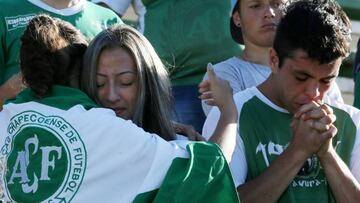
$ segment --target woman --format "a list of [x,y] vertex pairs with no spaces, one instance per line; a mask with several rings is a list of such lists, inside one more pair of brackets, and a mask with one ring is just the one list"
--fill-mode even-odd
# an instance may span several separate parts
[[[84,64],[82,72],[82,89],[100,105],[114,110],[117,116],[130,120],[148,132],[159,134],[164,140],[175,140],[175,135],[174,125],[171,121],[172,109],[171,105],[172,99],[170,83],[167,72],[160,59],[147,39],[136,30],[129,26],[125,25],[117,25],[103,31],[93,39],[84,55]],[[182,125],[177,124],[175,127],[181,131]],[[187,132],[193,135],[195,131],[190,129]]]
[[[225,199],[226,202],[238,202],[233,182],[224,157],[219,148],[210,143],[181,141],[166,142],[158,136],[146,132],[132,123],[116,116],[108,109],[98,108],[87,95],[72,86],[77,84],[78,73],[86,43],[83,36],[71,25],[47,16],[37,16],[31,20],[22,37],[21,57],[21,69],[24,80],[28,87],[13,100],[6,104],[0,114],[0,163],[6,163],[5,169],[1,171],[1,186],[4,190],[4,202],[128,202],[177,201],[188,202],[194,200],[198,202],[219,202]],[[212,139],[223,149],[227,159],[230,159],[234,147],[237,117],[231,91],[227,88],[223,91],[219,87],[228,87],[223,81],[216,78],[212,71],[208,72],[215,77],[202,84],[202,91],[213,91],[214,102],[224,114],[217,130]]]

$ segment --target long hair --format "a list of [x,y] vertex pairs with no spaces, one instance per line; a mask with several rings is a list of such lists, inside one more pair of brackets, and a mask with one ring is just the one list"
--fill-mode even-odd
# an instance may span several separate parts
[[50,93],[53,85],[61,85],[68,86],[72,85],[76,86],[75,82],[79,80],[79,74],[82,62],[82,56],[87,46],[87,43],[84,36],[74,27],[71,24],[61,20],[53,18],[47,15],[40,15],[33,18],[29,23],[21,39],[22,43],[20,50],[20,65],[24,80],[33,91],[38,99],[48,96]]
[[93,39],[84,55],[81,85],[81,89],[85,92],[98,103],[100,103],[97,93],[96,78],[97,66],[99,57],[103,50],[117,48],[122,48],[130,53],[135,62],[138,74],[137,75],[139,83],[138,96],[136,104],[136,109],[132,118],[133,122],[148,132],[155,133],[159,135],[166,140],[173,140],[175,136],[175,131],[171,121],[172,105],[172,99],[171,88],[168,74],[163,64],[150,43],[145,37],[132,27],[125,25],[116,25],[103,31]]

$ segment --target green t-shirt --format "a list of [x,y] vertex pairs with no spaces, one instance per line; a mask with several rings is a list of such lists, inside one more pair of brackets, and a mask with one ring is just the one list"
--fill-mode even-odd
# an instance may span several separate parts
[[217,63],[233,56],[238,56],[241,52],[241,47],[232,40],[230,33],[230,28],[229,21],[231,14],[231,9],[230,0],[142,0],[143,3],[146,8],[146,13],[144,17],[144,34],[150,41],[170,72],[170,77],[173,85],[197,85],[202,79],[205,73],[207,63]]
[[19,71],[20,38],[22,35],[28,23],[35,15],[43,13],[62,19],[69,22],[79,29],[85,36],[91,39],[102,30],[116,23],[122,23],[121,19],[113,12],[111,10],[103,8],[90,2],[82,0],[77,7],[68,9],[56,10],[50,7],[38,0],[26,1],[28,0],[1,0],[0,3],[0,69],[0,85],[2,84],[14,74]]
[[[234,99],[239,113],[239,135],[236,148],[230,165],[236,185],[240,185],[257,177],[265,171],[271,164],[287,147],[291,141],[293,133],[290,125],[293,115],[286,110],[277,106],[264,96],[255,86],[234,95]],[[335,202],[333,195],[320,162],[316,156],[311,156],[304,164],[288,187],[281,196],[278,202],[290,203],[294,202],[301,203],[313,202],[322,203]],[[359,110],[348,105],[338,103],[336,107],[332,106],[336,119],[335,126],[339,131],[333,139],[333,144],[338,154],[344,162],[351,170],[353,166],[359,165],[359,154],[352,153],[357,150],[354,146],[359,146],[359,140],[355,145],[356,136],[358,136],[358,128],[360,123],[359,116]],[[220,112],[216,109],[210,112],[204,125],[203,131],[206,137],[212,132]],[[354,176],[359,177],[358,170],[352,170]]]
[[[247,181],[251,180],[259,176],[286,148],[291,141],[292,137],[292,130],[290,126],[292,119],[292,115],[286,112],[279,111],[271,107],[256,96],[244,103],[241,111],[239,125],[240,127],[239,131],[245,147],[245,154],[248,166]],[[293,202],[335,202],[326,178],[324,171],[317,157],[314,155],[308,159],[280,198],[278,202],[282,202],[286,203]],[[336,149],[337,153],[349,167],[351,155],[354,144],[356,133],[356,126],[348,113],[338,108],[332,107],[337,118],[335,125],[338,129],[338,133],[333,139],[333,145]]]

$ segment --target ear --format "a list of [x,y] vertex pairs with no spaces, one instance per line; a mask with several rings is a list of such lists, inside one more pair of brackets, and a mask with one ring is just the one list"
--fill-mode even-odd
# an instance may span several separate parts
[[240,16],[239,11],[235,11],[232,16],[232,19],[234,23],[237,27],[241,27],[241,20]]
[[279,69],[279,59],[277,54],[275,50],[276,49],[270,48],[269,53],[270,51],[269,58],[270,56],[269,64],[271,69],[273,73],[277,73]]

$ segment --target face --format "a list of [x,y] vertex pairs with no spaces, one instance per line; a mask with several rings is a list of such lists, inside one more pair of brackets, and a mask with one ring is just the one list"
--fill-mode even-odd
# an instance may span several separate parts
[[275,36],[276,28],[280,20],[285,3],[288,0],[240,0],[240,6],[239,11],[234,13],[233,18],[235,25],[240,24],[240,28],[241,26],[245,45],[253,44],[257,46],[266,47],[271,47]]
[[286,109],[291,113],[295,113],[299,107],[312,101],[316,101],[317,102],[323,100],[324,96],[334,81],[338,74],[342,59],[339,58],[328,64],[322,64],[307,57],[307,54],[301,50],[296,51],[293,58],[285,58],[281,68],[278,67],[278,59],[275,51],[271,48],[270,55],[270,63],[273,73],[273,82],[274,87],[270,97],[274,102],[276,104]]
[[116,113],[116,115],[125,119],[132,119],[135,111],[137,98],[138,98],[138,88],[139,84],[136,65],[132,57],[127,50],[120,48],[115,48],[113,49],[107,49],[102,51],[100,55],[98,64],[97,69],[96,77],[97,87],[97,94],[100,104],[105,107],[113,109]]

